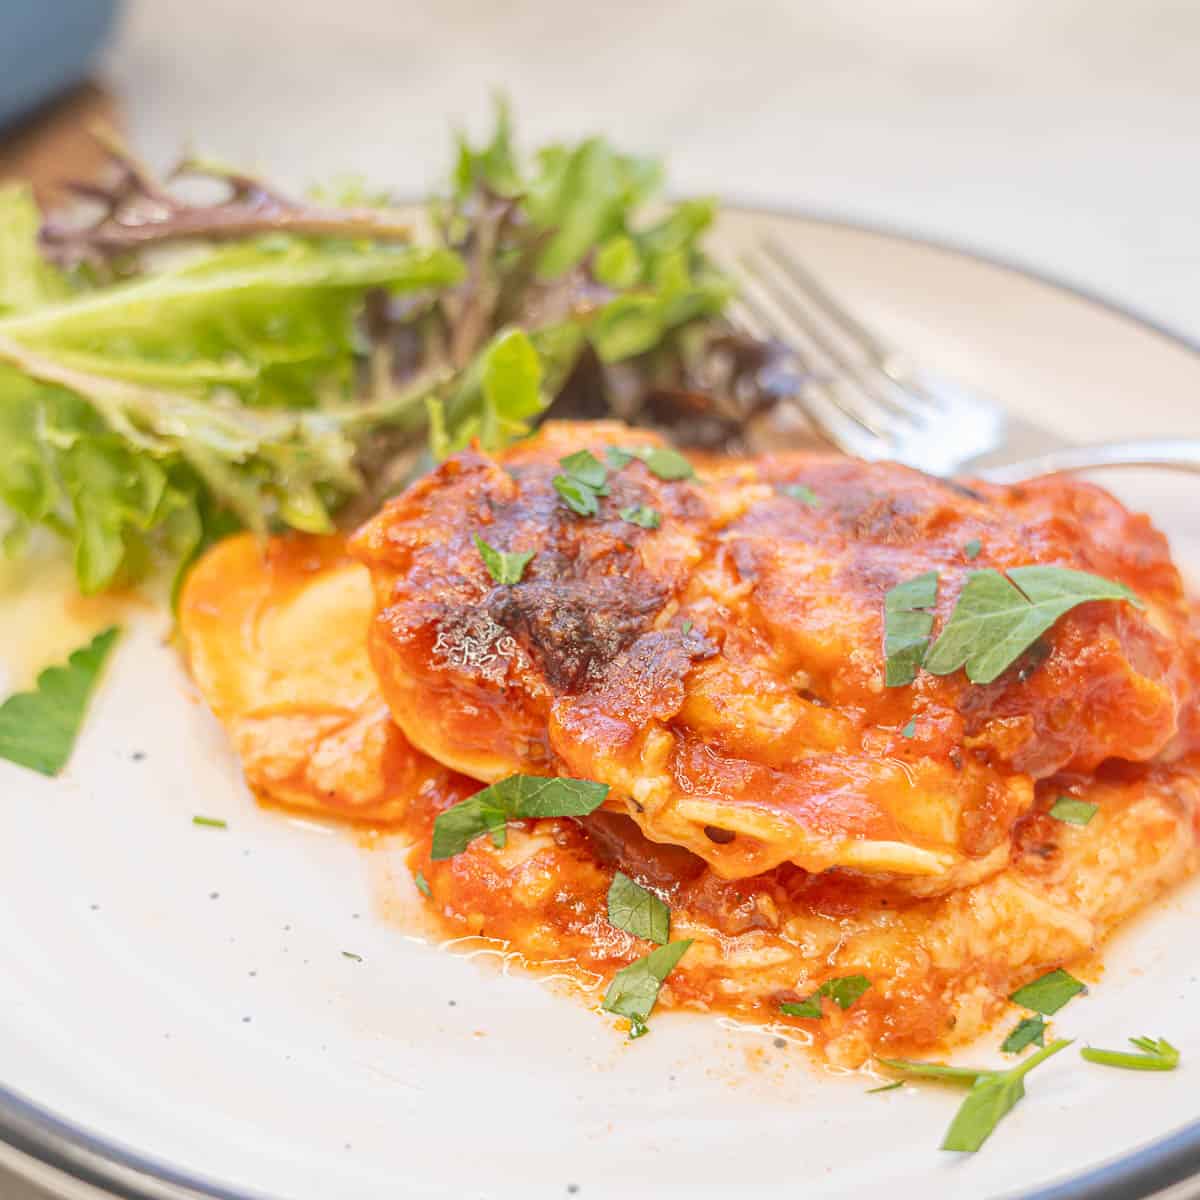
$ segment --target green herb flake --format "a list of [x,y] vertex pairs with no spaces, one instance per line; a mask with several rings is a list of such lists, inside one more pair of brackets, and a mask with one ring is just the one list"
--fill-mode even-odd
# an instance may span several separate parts
[[904,1080],[897,1080],[877,1087],[867,1089],[865,1094],[876,1094],[890,1091],[903,1087]]
[[620,517],[626,521],[646,529],[658,529],[661,525],[661,514],[654,509],[644,505],[622,507],[619,511]]
[[488,833],[497,849],[506,843],[506,822],[510,819],[579,816],[590,814],[603,803],[609,791],[608,785],[579,779],[523,775],[517,774],[500,781],[441,813],[435,820],[430,858],[435,861],[445,860],[462,852],[477,837]]
[[665,945],[669,942],[670,926],[670,909],[660,898],[619,871],[614,875],[607,897],[607,912],[609,923],[640,938]]
[[552,485],[569,509],[581,517],[590,517],[596,515],[599,508],[599,500],[597,491],[579,480],[563,474],[553,476]]
[[1098,809],[1098,805],[1068,796],[1059,796],[1049,811],[1050,816],[1062,822],[1079,826],[1085,826],[1091,821]]
[[784,1002],[779,1005],[780,1012],[784,1015],[796,1018],[807,1019],[822,1019],[822,1011],[819,991],[798,1002]]
[[224,819],[198,815],[194,815],[192,819],[192,825],[197,826],[224,830],[228,829],[228,822]]
[[1012,1002],[1047,1016],[1052,1015],[1058,1011],[1076,995],[1086,994],[1087,986],[1063,969],[1059,968],[1044,975],[1015,991],[1009,998]]
[[96,635],[88,645],[73,652],[65,665],[48,667],[40,673],[32,691],[11,694],[0,706],[0,757],[48,776],[58,775],[69,760],[84,720],[89,702],[107,658],[119,635],[119,629],[113,626]]
[[506,552],[497,550],[477,534],[473,536],[475,545],[492,579],[498,584],[511,585],[521,582],[527,566],[534,556],[534,552]]
[[630,1020],[630,1038],[638,1038],[648,1032],[646,1022],[657,1000],[661,985],[691,945],[693,939],[682,939],[662,946],[617,972],[607,990],[602,1005],[603,1009]]
[[911,683],[925,658],[934,621],[933,613],[926,611],[937,603],[938,573],[931,570],[893,587],[885,594],[885,685],[889,687],[904,686]]
[[966,558],[970,561],[974,561],[979,555],[982,549],[982,542],[978,539],[972,539],[967,542],[963,548],[963,552]]
[[916,720],[914,718],[909,720],[907,724],[900,730],[900,736],[909,739],[914,738],[916,733]]
[[829,997],[841,1010],[848,1010],[870,988],[871,983],[864,975],[854,975],[826,980],[804,1001],[780,1003],[780,1010],[784,1015],[819,1020],[822,1016],[821,997]]
[[877,1060],[881,1065],[917,1078],[929,1078],[961,1083],[972,1084],[990,1072],[987,1068],[958,1067],[938,1062],[906,1059],[878,1058]]
[[418,870],[415,874],[414,878],[414,882],[419,892],[427,898],[431,898],[431,888],[425,876],[422,871]]
[[690,634],[694,626],[694,622],[690,619],[682,622],[681,628],[681,632],[684,637]]
[[1081,1049],[1081,1055],[1086,1061],[1116,1068],[1146,1071],[1164,1071],[1173,1070],[1177,1067],[1181,1057],[1178,1049],[1164,1039],[1154,1039],[1145,1036],[1129,1039],[1130,1043],[1141,1052],[1136,1054],[1095,1048],[1088,1046]]
[[356,953],[344,950],[341,953],[343,957],[356,962],[363,962],[363,957]]
[[1016,1054],[1031,1045],[1044,1046],[1046,1024],[1041,1014],[1022,1019],[1006,1038],[1000,1048],[1003,1053]]
[[811,488],[803,484],[784,485],[781,490],[784,495],[800,501],[806,506],[814,509],[821,507],[822,501]]
[[948,1130],[942,1143],[942,1149],[969,1153],[977,1151],[993,1132],[1000,1121],[1024,1096],[1024,1078],[1036,1067],[1071,1044],[1069,1040],[1059,1039],[1009,1069],[1001,1071],[971,1068],[958,1068],[936,1063],[925,1063],[900,1059],[878,1059],[881,1064],[912,1076],[941,1079],[966,1085],[970,1088]]
[[559,460],[560,465],[567,476],[592,489],[598,491],[606,485],[607,469],[591,451],[583,449]]
[[668,447],[643,446],[645,447],[609,447],[605,454],[614,469],[619,469],[635,458],[641,461],[652,474],[663,481],[676,481],[695,477],[695,472],[690,462],[680,452]]
[[925,669],[936,675],[948,675],[965,666],[968,679],[975,684],[992,683],[1065,614],[1081,604],[1096,601],[1124,601],[1141,608],[1143,603],[1125,585],[1083,572],[1051,565],[1010,568],[1007,576],[993,569],[970,571],[952,613],[924,660]]

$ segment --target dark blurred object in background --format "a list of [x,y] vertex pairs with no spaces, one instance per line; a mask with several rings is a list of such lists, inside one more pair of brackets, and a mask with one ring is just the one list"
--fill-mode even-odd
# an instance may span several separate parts
[[31,114],[35,109],[71,88],[85,77],[89,63],[115,24],[119,0],[5,0],[0,5],[0,130]]

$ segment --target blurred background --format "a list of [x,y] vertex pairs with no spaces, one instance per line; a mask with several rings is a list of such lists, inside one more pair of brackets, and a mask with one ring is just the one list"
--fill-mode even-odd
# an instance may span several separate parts
[[[54,92],[70,84],[67,43],[103,43],[75,72],[95,81],[57,135],[68,140],[89,112],[111,112],[146,158],[164,167],[185,144],[296,184],[353,171],[414,197],[448,170],[450,125],[484,126],[492,89],[508,91],[527,139],[598,130],[631,147],[668,154],[671,189],[847,218],[970,247],[1099,294],[1200,341],[1200,169],[1194,137],[1200,125],[1200,7],[1191,0],[794,0],[618,0],[588,7],[540,0],[449,0],[420,4],[392,0],[126,0],[105,33],[101,16],[112,0],[2,0],[0,22],[51,24],[21,52],[16,36],[0,30],[0,76],[38,76]],[[51,177],[75,160],[70,152],[48,152],[45,134],[38,169]],[[26,162],[39,144],[27,129],[0,138],[0,152],[18,142]]]

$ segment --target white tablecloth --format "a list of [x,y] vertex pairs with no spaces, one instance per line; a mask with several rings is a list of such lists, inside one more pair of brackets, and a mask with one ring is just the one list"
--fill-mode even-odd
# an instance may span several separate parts
[[[104,69],[124,105],[134,141],[153,163],[164,166],[185,143],[297,185],[341,172],[357,172],[415,197],[448,166],[451,122],[482,128],[493,86],[510,93],[527,140],[599,130],[636,149],[668,153],[672,188],[853,218],[972,247],[1107,297],[1200,342],[1200,95],[1200,6],[1181,0],[747,0],[615,0],[599,6],[541,0],[286,0],[140,0],[132,5]],[[30,1200],[40,1195],[0,1175],[2,1200]]]

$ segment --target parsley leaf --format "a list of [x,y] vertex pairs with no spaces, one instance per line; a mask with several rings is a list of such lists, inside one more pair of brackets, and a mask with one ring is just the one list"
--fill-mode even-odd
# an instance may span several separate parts
[[981,1075],[975,1082],[951,1124],[943,1141],[942,1148],[946,1150],[969,1152],[976,1152],[992,1133],[998,1123],[1024,1095],[1024,1077],[1035,1067],[1070,1044],[1068,1040],[1060,1039],[1038,1051],[1009,1070]]
[[619,870],[614,876],[607,897],[607,913],[610,924],[641,938],[665,945],[669,942],[670,922],[670,909],[660,898],[638,884]]
[[599,508],[598,492],[579,480],[562,474],[553,477],[552,484],[566,505],[579,516],[588,517],[596,515]]
[[990,1073],[986,1068],[980,1068],[951,1066],[943,1063],[906,1059],[877,1058],[879,1063],[891,1069],[919,1078],[934,1078],[973,1084],[980,1078]]
[[506,840],[506,823],[508,819],[574,816],[588,815],[602,804],[609,791],[609,785],[571,778],[531,776],[518,774],[497,782],[441,813],[435,820],[430,858],[435,861],[448,859],[463,851],[478,835],[489,834],[497,848],[503,847]]
[[885,597],[885,685],[889,687],[903,686],[911,683],[925,658],[934,621],[933,613],[926,611],[936,604],[938,581],[937,572],[932,570],[890,588]]
[[971,561],[975,560],[981,552],[982,548],[982,542],[978,539],[972,539],[967,542],[963,548],[963,552],[966,558]]
[[690,462],[676,450],[666,447],[642,446],[644,447],[609,447],[605,453],[613,469],[619,469],[635,458],[639,459],[654,476],[665,481],[675,481],[694,477],[695,472]]
[[1045,1015],[1053,1015],[1076,995],[1087,993],[1087,986],[1063,969],[1059,968],[1044,975],[1015,991],[1009,998],[1012,1002]]
[[783,494],[800,501],[811,509],[821,507],[822,501],[811,488],[803,484],[791,484],[780,488]]
[[1068,796],[1060,796],[1049,810],[1049,815],[1054,818],[1063,822],[1080,826],[1086,826],[1098,810],[1098,805]]
[[431,889],[427,880],[422,871],[418,870],[414,877],[414,883],[418,890],[427,898],[431,898]]
[[995,1071],[984,1069],[950,1067],[944,1064],[919,1062],[901,1059],[879,1059],[880,1064],[916,1077],[938,1078],[970,1085],[970,1089],[945,1135],[941,1149],[968,1152],[977,1151],[992,1133],[999,1122],[1024,1095],[1024,1077],[1039,1064],[1071,1044],[1069,1040],[1059,1039],[1007,1070]]
[[219,829],[223,830],[228,829],[228,824],[225,819],[215,818],[199,815],[194,815],[191,823],[195,826]]
[[534,552],[507,552],[496,550],[478,535],[472,535],[475,545],[490,575],[496,583],[511,585],[520,582],[528,564],[534,556]]
[[1002,1052],[1015,1055],[1032,1044],[1043,1046],[1046,1026],[1044,1018],[1040,1015],[1022,1019],[1010,1033],[1000,1047]]
[[907,739],[911,739],[915,737],[916,729],[916,720],[914,718],[909,720],[907,724],[900,730],[900,735]]
[[49,667],[40,673],[33,690],[10,695],[0,706],[0,757],[48,776],[55,776],[64,768],[71,754],[84,719],[88,703],[109,653],[119,634],[118,627],[111,627],[96,636],[88,645],[73,652],[65,665]]
[[583,449],[559,460],[560,465],[567,476],[598,492],[605,486],[607,471],[603,463],[589,450]]
[[661,985],[691,945],[693,939],[685,939],[661,946],[649,954],[617,972],[607,990],[601,1006],[607,1011],[630,1019],[630,1038],[642,1037],[647,1031],[646,1021],[657,1000]]
[[1127,1052],[1098,1049],[1088,1046],[1081,1049],[1081,1056],[1087,1061],[1103,1065],[1125,1069],[1156,1071],[1175,1070],[1180,1060],[1180,1051],[1164,1039],[1154,1039],[1144,1036],[1128,1040],[1143,1053],[1135,1054]]
[[646,529],[658,529],[661,525],[661,515],[654,509],[644,505],[622,507],[618,512],[622,519]]
[[870,981],[863,975],[854,975],[826,980],[804,1001],[780,1003],[780,1010],[784,1015],[813,1019],[821,1019],[822,1013],[820,1001],[821,997],[828,997],[843,1010],[850,1008],[871,986]]
[[788,1016],[807,1019],[822,1019],[822,1011],[819,991],[798,1002],[784,1002],[779,1005],[780,1012]]
[[948,621],[925,658],[925,669],[937,675],[949,675],[965,665],[970,682],[983,685],[994,681],[1064,614],[1081,604],[1099,600],[1123,600],[1142,608],[1142,603],[1125,585],[1083,572],[1051,565],[1010,568],[1007,576],[992,568],[968,572],[965,584]]

